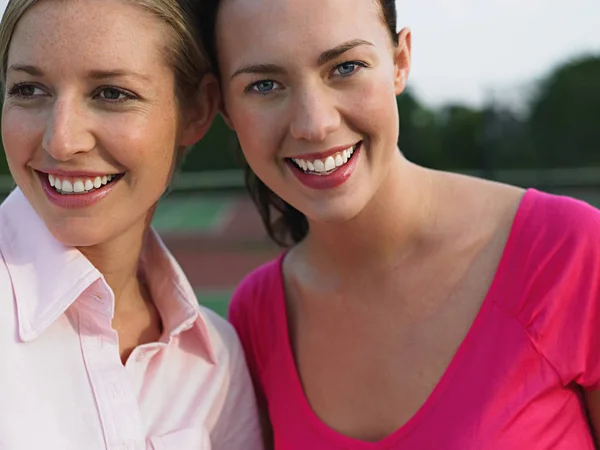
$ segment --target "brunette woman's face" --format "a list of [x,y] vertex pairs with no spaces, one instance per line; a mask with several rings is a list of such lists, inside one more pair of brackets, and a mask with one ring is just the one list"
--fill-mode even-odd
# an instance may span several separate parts
[[396,97],[404,89],[410,66],[410,33],[406,29],[399,34],[400,43],[396,46],[383,20],[380,2],[369,0],[223,0],[217,21],[217,49],[222,79],[224,115],[237,134],[247,161],[253,170],[274,192],[314,221],[346,221],[357,215],[373,197],[389,172],[397,150],[398,120]]

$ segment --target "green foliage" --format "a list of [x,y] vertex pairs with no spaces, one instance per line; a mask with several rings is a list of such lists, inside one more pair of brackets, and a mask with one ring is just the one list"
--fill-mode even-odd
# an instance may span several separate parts
[[190,149],[185,159],[182,170],[186,171],[215,170],[228,169],[241,167],[243,159],[236,136],[233,132],[225,123],[221,116],[218,115],[206,136]]
[[587,164],[600,166],[600,57],[586,57],[568,63],[557,69],[541,84],[538,94],[532,104],[530,122],[532,139],[540,156],[540,163],[544,166],[573,166]]

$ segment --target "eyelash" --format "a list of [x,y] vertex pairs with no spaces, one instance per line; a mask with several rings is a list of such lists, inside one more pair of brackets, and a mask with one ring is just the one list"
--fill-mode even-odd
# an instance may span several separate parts
[[348,77],[354,74],[360,70],[362,68],[367,68],[368,66],[367,64],[361,61],[347,61],[337,65],[333,68],[332,72],[334,72],[344,65],[352,65],[356,67],[357,68],[350,73],[344,75],[340,74],[338,76],[345,77],[343,78]]
[[[358,72],[362,68],[366,68],[369,66],[367,64],[361,61],[345,61],[333,67],[330,73],[334,72],[344,65],[352,65],[356,67],[353,71],[347,74],[339,74],[338,76],[342,78],[347,78],[353,75]],[[262,92],[258,90],[254,89],[259,84],[268,82],[275,84],[281,84],[276,81],[269,79],[265,79],[249,84],[244,90],[245,93],[254,93],[263,96],[270,94],[273,90]]]
[[[111,86],[106,86],[97,88],[93,96],[94,99],[99,98],[102,92],[109,90],[117,92],[119,95],[125,98],[113,99],[100,99],[105,102],[115,104],[138,99],[139,97],[131,92],[123,89]],[[31,100],[40,97],[39,95],[24,95],[19,91],[25,87],[29,87],[43,91],[44,90],[32,83],[17,83],[7,90],[7,95],[14,97],[18,97],[25,100]]]
[[139,97],[133,93],[129,91],[120,88],[109,86],[104,86],[96,90],[97,94],[94,94],[94,98],[99,97],[100,93],[107,90],[111,90],[116,92],[120,95],[124,96],[124,98],[115,100],[107,99],[102,99],[103,101],[111,103],[122,103],[127,101],[140,99]]
[[24,87],[31,87],[35,89],[42,90],[42,89],[35,85],[30,83],[17,83],[7,90],[7,94],[10,96],[24,98],[34,98],[34,96],[29,96],[23,95],[18,91]]

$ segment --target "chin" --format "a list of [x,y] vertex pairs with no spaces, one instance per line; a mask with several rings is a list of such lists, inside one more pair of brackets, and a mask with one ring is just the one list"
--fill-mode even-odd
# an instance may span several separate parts
[[309,207],[304,209],[307,213],[305,214],[309,220],[312,222],[324,224],[339,224],[348,222],[357,217],[364,208],[364,204],[354,201],[350,202],[335,202],[335,204],[328,204]]
[[47,228],[55,239],[65,246],[70,247],[90,247],[100,244],[109,240],[111,236],[106,227],[83,224],[84,223],[75,224],[68,221],[66,222],[60,222],[46,223]]

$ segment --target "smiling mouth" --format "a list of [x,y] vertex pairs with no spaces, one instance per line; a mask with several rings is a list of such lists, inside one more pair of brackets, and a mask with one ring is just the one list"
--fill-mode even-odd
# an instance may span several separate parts
[[42,174],[47,177],[50,186],[58,193],[64,195],[80,195],[89,193],[95,191],[115,182],[125,174],[109,174],[101,176],[91,177],[63,177],[50,174]]
[[348,163],[352,158],[356,150],[362,144],[362,140],[356,144],[334,154],[322,159],[317,158],[313,159],[286,158],[290,163],[300,170],[307,174],[319,176],[325,176],[333,173]]

